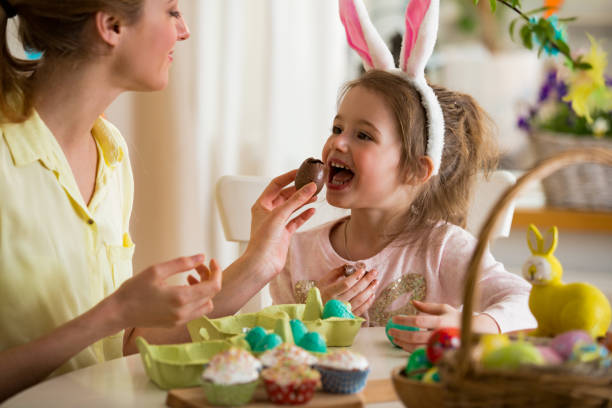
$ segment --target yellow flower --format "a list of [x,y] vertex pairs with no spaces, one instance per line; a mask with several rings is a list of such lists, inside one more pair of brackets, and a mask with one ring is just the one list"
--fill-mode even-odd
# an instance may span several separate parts
[[590,113],[595,109],[609,110],[612,106],[612,92],[605,86],[604,72],[607,65],[607,56],[593,37],[587,34],[591,43],[591,47],[589,52],[582,60],[590,64],[592,68],[585,70],[576,70],[571,76],[569,82],[568,93],[562,100],[572,102],[572,108],[577,115],[585,117],[588,123],[592,123],[593,120]]

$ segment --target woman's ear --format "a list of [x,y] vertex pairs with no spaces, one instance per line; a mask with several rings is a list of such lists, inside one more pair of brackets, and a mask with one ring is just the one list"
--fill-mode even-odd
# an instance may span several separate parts
[[117,46],[123,27],[119,17],[104,11],[98,11],[95,15],[94,19],[96,31],[102,41],[110,46]]
[[433,161],[429,156],[421,156],[418,160],[418,169],[415,173],[410,173],[406,172],[406,183],[413,185],[419,185],[423,184],[429,180],[433,173],[434,166]]

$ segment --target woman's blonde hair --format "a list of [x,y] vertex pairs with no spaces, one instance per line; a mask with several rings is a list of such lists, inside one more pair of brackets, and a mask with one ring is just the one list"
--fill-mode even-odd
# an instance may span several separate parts
[[[421,229],[430,229],[441,220],[465,227],[466,215],[470,199],[470,193],[476,179],[477,173],[482,172],[486,176],[497,167],[498,152],[493,123],[485,112],[471,96],[451,91],[440,86],[432,86],[442,108],[445,122],[445,138],[441,164],[439,174],[432,177],[423,185],[410,207],[396,224],[403,226],[389,231],[393,235]],[[393,113],[402,142],[401,162],[399,171],[403,174],[422,174],[421,164],[418,159],[426,155],[427,143],[426,117],[419,94],[411,84],[399,75],[379,70],[370,70],[357,79],[346,84],[340,92],[340,99],[351,89],[360,86],[381,95]]]
[[19,21],[18,36],[25,49],[40,52],[44,56],[39,60],[33,61],[16,58],[10,53],[7,36],[8,17],[5,10],[0,8],[0,115],[1,121],[22,122],[32,113],[32,76],[45,60],[56,58],[82,58],[92,54],[91,38],[87,34],[87,25],[92,23],[94,14],[99,11],[115,12],[125,19],[126,24],[132,24],[140,17],[144,0],[7,0],[16,13]]

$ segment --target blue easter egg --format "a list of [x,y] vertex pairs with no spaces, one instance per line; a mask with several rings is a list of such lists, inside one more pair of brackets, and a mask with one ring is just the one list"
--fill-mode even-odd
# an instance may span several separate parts
[[392,329],[398,329],[408,331],[419,331],[419,328],[411,326],[407,326],[393,323],[392,318],[390,318],[387,323],[386,325],[385,332],[389,341],[395,346],[398,347],[393,341],[393,339],[389,334],[389,330]]
[[325,304],[321,319],[325,319],[333,317],[344,318],[350,318],[352,319],[356,317],[349,311],[347,307],[342,301],[335,299],[331,299]]
[[294,341],[295,344],[298,344],[306,333],[308,332],[308,330],[302,321],[297,319],[294,319],[290,320],[290,326],[291,328]]
[[265,337],[267,333],[266,332],[263,328],[259,326],[256,326],[251,329],[248,332],[245,338],[249,345],[253,350],[260,340]]
[[256,352],[261,352],[272,349],[276,347],[282,343],[282,338],[278,334],[274,333],[270,333],[264,337],[257,343],[253,349]]
[[306,350],[314,352],[324,353],[328,350],[324,338],[317,332],[307,332],[302,338],[298,344],[298,346],[303,348]]

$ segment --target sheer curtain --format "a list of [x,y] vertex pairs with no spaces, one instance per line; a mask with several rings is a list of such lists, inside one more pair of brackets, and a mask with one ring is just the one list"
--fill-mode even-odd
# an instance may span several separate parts
[[348,76],[347,57],[349,53],[339,19],[336,0],[182,0],[181,7],[192,32],[191,40],[176,45],[170,84],[164,92],[127,95],[116,101],[107,113],[128,139],[135,174],[136,192],[132,229],[136,245],[135,270],[174,257],[204,251],[208,257],[215,257],[225,268],[238,254],[237,245],[225,242],[214,201],[215,181],[224,174],[244,174],[273,176],[297,167],[308,156],[320,156],[322,146],[329,133],[335,110],[338,89]]

